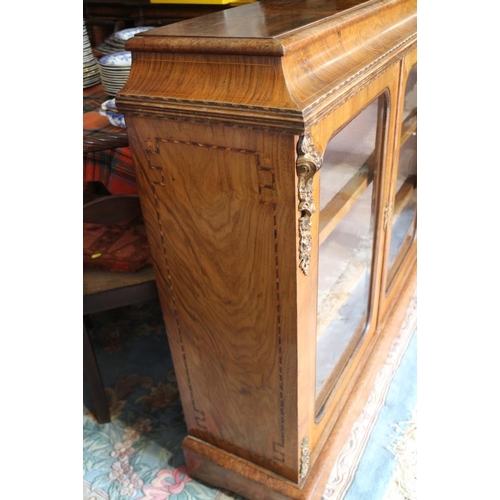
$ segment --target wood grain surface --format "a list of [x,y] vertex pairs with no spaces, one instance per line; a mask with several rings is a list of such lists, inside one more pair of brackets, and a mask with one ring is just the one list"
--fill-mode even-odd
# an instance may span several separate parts
[[[416,0],[380,0],[364,2],[346,2],[351,8],[339,11],[338,6],[345,3],[320,0],[293,3],[293,11],[287,1],[259,2],[138,34],[127,43],[127,49],[132,50],[134,63],[126,85],[119,94],[117,104],[120,110],[155,114],[169,112],[181,117],[214,121],[245,123],[284,129],[298,134],[330,112],[340,94],[348,95],[362,78],[373,78],[381,68],[400,52],[405,50],[416,39]],[[235,21],[250,26],[262,26],[251,36],[226,37],[228,26]],[[256,36],[263,30],[269,34],[262,38]],[[198,35],[197,29],[206,35]],[[157,79],[157,73],[165,76]]]
[[[268,0],[145,32],[127,43],[134,57],[129,79],[117,97],[117,107],[126,115],[128,136],[135,163],[142,208],[189,435],[184,444],[190,474],[212,484],[221,485],[251,498],[317,498],[327,466],[324,458],[339,447],[355,411],[342,419],[342,432],[337,432],[342,412],[380,337],[392,334],[383,329],[415,262],[415,250],[410,250],[395,282],[390,300],[384,296],[384,267],[389,245],[384,228],[385,207],[394,191],[393,159],[399,150],[401,91],[406,59],[416,45],[416,0],[324,1]],[[346,357],[346,368],[326,389],[319,405],[315,387],[320,230],[332,232],[342,217],[349,212],[368,181],[372,180],[373,238],[369,308],[366,327]],[[321,170],[313,176],[304,195],[304,170],[297,170],[297,160],[307,167],[307,155],[297,149],[306,132],[312,144],[310,153],[319,170],[323,153],[332,137],[377,100],[385,103],[378,112],[376,146],[364,173],[344,186],[339,197],[319,213],[312,208],[319,205]],[[307,275],[299,265],[299,249],[311,253]],[[310,247],[303,242],[309,230]],[[368,371],[374,377],[375,364]]]

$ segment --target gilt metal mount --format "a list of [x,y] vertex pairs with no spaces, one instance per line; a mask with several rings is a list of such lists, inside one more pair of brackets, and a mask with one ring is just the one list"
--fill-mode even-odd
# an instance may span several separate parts
[[298,176],[298,196],[299,200],[298,209],[301,214],[299,218],[299,234],[300,238],[299,245],[299,266],[306,276],[308,273],[312,246],[311,217],[316,210],[313,198],[313,180],[314,174],[322,167],[322,159],[318,153],[315,146],[312,141],[310,135],[306,131],[299,139],[297,147],[297,151],[298,155],[296,164],[296,168]]
[[301,455],[300,474],[299,472],[300,479],[303,479],[307,474],[309,470],[310,464],[310,453],[308,439],[307,437],[304,437],[301,444]]

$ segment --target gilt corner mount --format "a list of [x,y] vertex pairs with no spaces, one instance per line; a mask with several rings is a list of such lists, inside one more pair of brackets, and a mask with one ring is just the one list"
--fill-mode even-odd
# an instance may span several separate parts
[[306,276],[308,274],[312,247],[311,218],[316,209],[313,197],[313,178],[315,173],[320,170],[322,163],[322,158],[318,153],[309,133],[306,132],[300,136],[297,146],[297,154],[296,169],[298,177],[298,196],[299,200],[298,209],[300,211],[299,224],[299,234],[300,238],[299,249],[299,266]]

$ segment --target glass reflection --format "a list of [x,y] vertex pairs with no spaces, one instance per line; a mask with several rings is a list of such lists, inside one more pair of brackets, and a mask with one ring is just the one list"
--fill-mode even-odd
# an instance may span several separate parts
[[390,285],[413,240],[416,233],[417,185],[417,66],[415,65],[410,72],[406,84],[403,118],[395,195],[392,203],[391,234],[387,284]]
[[374,183],[382,155],[383,136],[386,114],[386,96],[381,96],[365,109],[330,141],[323,157],[323,165],[320,171],[320,217],[317,330],[316,377],[316,391],[317,401],[320,405],[329,393],[356,347],[364,332],[369,314],[371,269],[373,251],[375,200]]

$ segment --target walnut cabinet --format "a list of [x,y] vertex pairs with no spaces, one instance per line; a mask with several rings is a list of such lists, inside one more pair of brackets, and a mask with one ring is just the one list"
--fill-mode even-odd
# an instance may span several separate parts
[[251,499],[320,499],[331,467],[368,396],[376,374],[388,352],[415,286],[417,166],[416,49],[416,0],[263,0],[144,32],[127,42],[134,56],[129,79],[117,97],[118,108],[125,114],[156,276],[188,430],[183,447],[190,474],[210,484],[224,487]]

